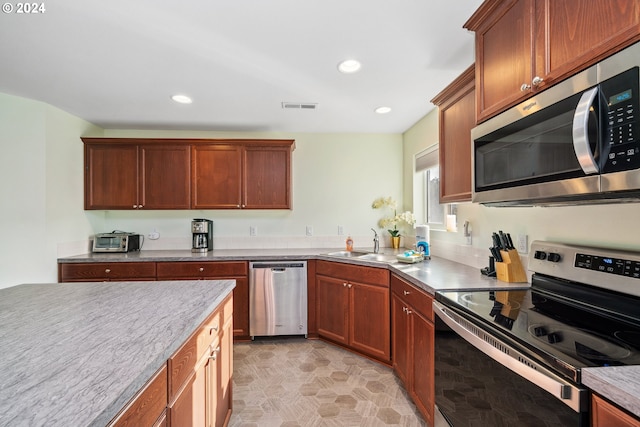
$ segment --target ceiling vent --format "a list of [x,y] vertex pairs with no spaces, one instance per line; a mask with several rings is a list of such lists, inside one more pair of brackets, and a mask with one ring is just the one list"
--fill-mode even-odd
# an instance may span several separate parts
[[282,108],[285,109],[299,109],[314,110],[316,109],[318,104],[316,103],[302,103],[286,102],[282,102]]

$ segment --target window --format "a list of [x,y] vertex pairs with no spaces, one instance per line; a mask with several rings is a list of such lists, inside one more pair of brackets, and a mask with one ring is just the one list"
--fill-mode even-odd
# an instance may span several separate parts
[[416,221],[426,224],[435,229],[450,229],[447,223],[451,221],[451,215],[456,215],[456,204],[439,204],[439,198],[440,184],[439,169],[438,146],[437,144],[422,151],[415,156],[414,189],[414,206],[420,206],[420,210],[416,209]]

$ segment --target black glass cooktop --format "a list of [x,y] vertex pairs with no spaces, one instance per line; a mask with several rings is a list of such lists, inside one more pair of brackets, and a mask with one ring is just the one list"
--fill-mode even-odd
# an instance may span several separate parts
[[479,326],[513,343],[534,353],[535,357],[578,382],[581,367],[591,367],[640,364],[640,308],[640,299],[584,286],[575,286],[544,277],[534,275],[531,289],[483,291],[463,291],[437,292],[436,299],[447,305],[470,315],[479,322]]

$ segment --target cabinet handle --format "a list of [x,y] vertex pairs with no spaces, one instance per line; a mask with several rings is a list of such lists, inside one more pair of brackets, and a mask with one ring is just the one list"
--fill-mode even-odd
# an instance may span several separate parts
[[405,296],[410,294],[410,291],[408,291],[404,290],[403,293]]
[[412,314],[412,311],[411,310],[407,308],[406,313],[408,315]]
[[217,358],[217,356],[220,351],[220,346],[219,346],[215,349],[214,349],[212,353],[209,357],[210,360],[216,360]]
[[347,285],[346,281],[344,284],[343,282],[343,287],[346,287]]
[[136,209],[137,207],[137,206],[135,203],[133,206],[133,209]]
[[405,312],[407,311],[407,307],[403,307],[402,309],[404,313]]
[[527,84],[528,83],[524,83],[520,86],[520,90],[523,92],[524,92],[531,89],[531,85]]
[[210,333],[217,332],[219,328],[219,326],[217,325],[214,326],[210,328]]
[[352,288],[352,284],[348,284],[348,288]]
[[203,266],[202,268],[201,266],[199,269],[200,272],[203,272],[204,270]]
[[538,76],[535,76],[532,80],[532,86],[535,87],[539,86],[544,80],[544,79]]
[[106,270],[105,268],[105,273],[107,273],[107,274],[111,272],[111,271],[108,267]]

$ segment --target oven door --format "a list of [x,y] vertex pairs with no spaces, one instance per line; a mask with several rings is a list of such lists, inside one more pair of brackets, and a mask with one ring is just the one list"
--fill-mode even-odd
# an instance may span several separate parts
[[436,427],[447,426],[459,427],[474,426],[554,426],[587,427],[589,422],[588,407],[588,391],[560,377],[518,350],[484,331],[465,316],[438,302],[433,302],[434,311],[436,315],[435,364]]

